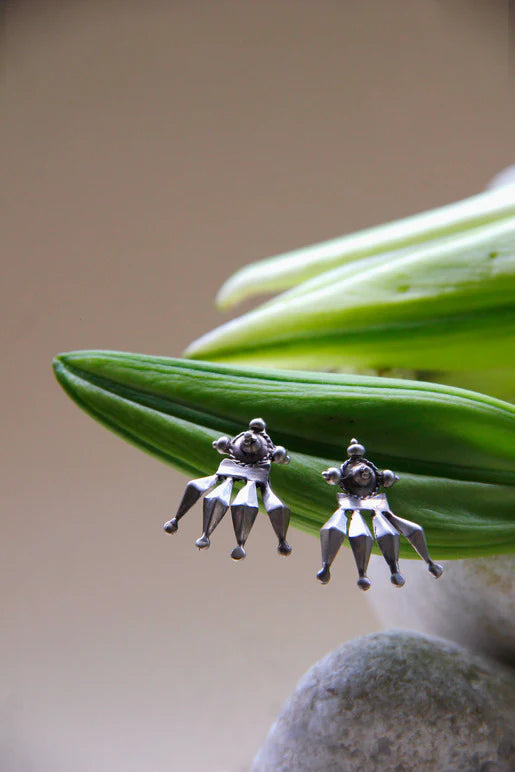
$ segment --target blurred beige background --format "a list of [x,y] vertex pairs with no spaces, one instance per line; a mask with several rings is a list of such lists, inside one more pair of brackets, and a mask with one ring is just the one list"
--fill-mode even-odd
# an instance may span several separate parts
[[237,566],[226,557],[232,542],[229,526],[218,529],[212,550],[200,555],[193,546],[202,517],[196,508],[173,541],[160,530],[186,484],[183,476],[120,441],[80,412],[55,383],[49,363],[58,351],[97,347],[179,356],[186,344],[221,321],[212,300],[223,279],[249,261],[474,194],[514,158],[513,78],[508,74],[508,2],[435,0],[201,2],[113,0],[69,0],[61,2],[11,2],[3,6],[1,172],[3,459],[2,465],[0,759],[1,772],[244,771],[287,695],[308,666],[342,641],[378,628],[365,596],[357,590],[350,552],[343,550],[328,588],[314,581],[320,554],[316,540],[292,530],[293,556],[287,560],[278,559],[271,530],[262,518],[252,536],[247,561]]

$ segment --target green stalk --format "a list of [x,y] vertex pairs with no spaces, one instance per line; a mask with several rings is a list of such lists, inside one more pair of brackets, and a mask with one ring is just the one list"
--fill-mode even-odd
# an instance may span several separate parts
[[[222,433],[236,434],[256,415],[264,417],[274,440],[288,447],[292,460],[290,466],[273,468],[273,487],[292,509],[292,525],[315,534],[335,508],[335,491],[322,480],[320,471],[344,460],[347,443],[355,435],[366,445],[368,455],[380,466],[390,468],[402,475],[400,483],[387,494],[394,511],[423,525],[434,558],[458,558],[512,552],[515,544],[515,446],[513,442],[515,407],[474,392],[431,384],[381,378],[236,368],[217,364],[113,352],[82,351],[59,355],[54,361],[55,374],[68,395],[93,418],[129,441],[192,477],[213,473],[219,460],[210,442]],[[406,558],[415,555],[403,545]]]
[[370,256],[412,246],[465,231],[515,215],[515,184],[510,184],[505,187],[489,190],[473,197],[439,208],[300,249],[278,256],[259,261],[244,267],[227,280],[220,290],[216,300],[220,308],[229,308],[244,299],[255,295],[285,290],[334,267]]

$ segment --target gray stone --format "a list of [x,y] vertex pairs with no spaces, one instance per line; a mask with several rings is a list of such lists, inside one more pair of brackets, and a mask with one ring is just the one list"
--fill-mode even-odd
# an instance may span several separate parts
[[411,632],[393,631],[372,634],[345,644],[312,667],[304,676],[288,700],[254,761],[252,772],[391,772],[461,771],[470,772],[512,772],[515,768],[515,673],[512,669],[467,651],[455,644]]
[[416,560],[403,560],[401,570],[407,581],[401,592],[395,592],[384,579],[384,561],[374,555],[370,566],[369,575],[372,579],[372,586],[367,598],[378,618],[387,627],[405,627],[455,641],[471,649],[508,663],[515,664],[515,554],[487,558],[452,561],[446,562],[444,575],[436,581],[428,573],[426,566]]

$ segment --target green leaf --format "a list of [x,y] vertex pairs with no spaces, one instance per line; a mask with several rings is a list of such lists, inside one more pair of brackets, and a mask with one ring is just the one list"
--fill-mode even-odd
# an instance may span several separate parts
[[436,209],[290,252],[286,254],[262,260],[244,267],[227,280],[220,290],[216,301],[220,308],[229,308],[244,299],[255,295],[285,290],[330,269],[362,258],[412,246],[472,229],[476,227],[515,215],[515,184],[509,184],[504,187],[490,190],[470,198]]
[[[514,406],[473,392],[432,384],[380,378],[238,368],[216,364],[114,352],[81,351],[59,355],[54,362],[55,375],[70,397],[91,416],[132,443],[193,477],[215,472],[219,459],[210,442],[222,433],[237,434],[254,416],[262,415],[275,442],[286,445],[291,455],[291,465],[272,469],[274,489],[292,508],[292,525],[316,534],[335,507],[335,491],[322,480],[320,471],[344,460],[348,440],[355,435],[366,445],[369,457],[381,467],[389,467],[401,475],[401,481],[388,494],[393,511],[424,526],[433,558],[455,558],[511,552],[515,544],[515,446],[513,439],[515,412]],[[415,554],[403,545],[406,558]]]
[[515,354],[515,216],[456,236],[384,255],[362,259],[325,272],[257,308],[213,330],[190,345],[185,353],[188,357],[265,366],[381,372],[395,370],[424,371],[435,375],[456,373],[455,384],[466,372],[479,389],[483,385],[477,375],[484,372],[487,389],[496,383],[490,371],[508,371],[499,381],[498,396],[512,396],[514,387]]

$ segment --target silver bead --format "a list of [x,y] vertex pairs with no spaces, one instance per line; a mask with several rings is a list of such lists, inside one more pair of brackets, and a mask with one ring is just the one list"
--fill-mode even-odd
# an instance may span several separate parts
[[399,476],[390,470],[388,469],[382,471],[383,481],[383,486],[386,488],[393,486],[399,479]]
[[289,455],[288,457],[286,449],[282,446],[276,446],[273,452],[272,457],[272,461],[276,463],[284,464],[288,464],[290,460]]
[[262,433],[266,431],[266,423],[260,418],[254,418],[249,423],[249,429],[258,433]]
[[216,440],[212,443],[213,447],[221,454],[225,454],[229,452],[231,441],[228,436],[222,436]]
[[323,478],[329,483],[327,484],[335,485],[339,482],[341,477],[340,470],[335,467],[331,467],[321,473]]

